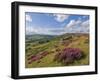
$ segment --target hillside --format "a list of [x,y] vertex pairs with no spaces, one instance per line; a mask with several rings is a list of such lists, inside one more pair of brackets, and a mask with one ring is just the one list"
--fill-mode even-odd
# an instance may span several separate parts
[[[26,36],[26,50],[25,50],[26,52],[25,57],[26,55],[25,60],[25,67],[28,68],[43,67],[49,67],[64,66],[69,66],[84,65],[88,65],[89,63],[89,34],[75,33],[69,33],[62,35],[58,36],[42,35],[36,35]],[[63,48],[64,49],[67,48],[77,48],[81,50],[83,54],[83,57],[82,58],[78,60],[74,60],[73,62],[68,64],[64,64],[61,62],[56,61],[54,60],[56,55],[61,52],[62,52]]]
[[26,38],[26,42],[32,42],[39,41],[43,41],[50,40],[56,36],[52,35],[44,35],[37,34],[33,35],[26,35],[25,40]]

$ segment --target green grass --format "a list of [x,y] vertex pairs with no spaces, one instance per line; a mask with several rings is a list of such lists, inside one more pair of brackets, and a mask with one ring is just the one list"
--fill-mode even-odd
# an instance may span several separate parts
[[[82,35],[79,36],[75,35],[71,35],[74,36],[70,39],[65,40],[65,42],[69,42],[69,44],[67,45],[65,44],[64,46],[61,42],[61,38],[62,39],[66,37],[70,36],[70,34],[68,35],[63,35],[58,37],[54,37],[56,38],[50,40],[49,42],[43,43],[42,44],[36,43],[36,46],[35,44],[34,46],[35,42],[30,42],[28,43],[27,41],[26,46],[26,50],[25,63],[25,67],[28,68],[44,67],[51,67],[66,66],[71,66],[84,65],[88,65],[89,63],[89,42],[86,42],[87,40],[89,41],[89,35],[80,34]],[[75,48],[79,48],[83,51],[84,55],[84,56],[83,58],[79,60],[75,60],[73,63],[66,65],[65,65],[60,62],[54,61],[55,54],[56,54],[58,53],[54,50],[59,49],[61,50],[65,48],[70,48],[68,47]],[[48,55],[47,55],[41,59],[36,61],[34,61],[30,64],[28,64],[28,56],[26,55],[30,54],[31,55],[35,55],[40,54],[38,53],[43,51],[47,51],[48,53]],[[53,54],[52,52],[53,50]]]

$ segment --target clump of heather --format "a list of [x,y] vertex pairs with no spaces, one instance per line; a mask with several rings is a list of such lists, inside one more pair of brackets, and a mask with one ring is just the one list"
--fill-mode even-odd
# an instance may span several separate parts
[[83,54],[81,50],[78,48],[66,48],[62,50],[63,51],[59,53],[55,55],[55,56],[54,60],[57,61],[61,62],[65,64],[68,64],[74,62],[76,60],[81,59]]
[[[27,60],[28,60],[28,64],[30,64],[35,61],[37,61],[41,59],[47,55],[49,53],[45,51],[43,52],[42,52],[38,54],[30,56]],[[38,63],[39,63],[39,62],[38,61]]]

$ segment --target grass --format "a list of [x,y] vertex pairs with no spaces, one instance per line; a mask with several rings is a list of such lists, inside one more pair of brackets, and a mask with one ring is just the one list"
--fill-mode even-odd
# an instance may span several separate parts
[[[84,65],[88,65],[89,63],[89,42],[87,42],[87,40],[89,41],[89,35],[87,35],[81,34],[80,36],[74,35],[73,36],[71,39],[63,40],[66,42],[68,42],[68,45],[66,44],[63,45],[61,42],[61,38],[62,39],[70,35],[69,33],[69,35],[65,35],[57,37],[53,39],[48,42],[42,44],[36,43],[36,45],[33,45],[35,42],[26,43],[26,50],[25,63],[25,67],[28,68],[44,67],[51,67],[66,66],[75,66]],[[68,47],[75,48],[79,48],[84,52],[84,56],[83,58],[79,60],[75,60],[73,63],[66,65],[63,64],[59,62],[55,61],[54,60],[55,55],[59,52],[56,52],[56,49],[60,49],[61,50],[65,48],[70,48]],[[30,64],[28,64],[28,56],[26,55],[32,55],[30,56],[34,55],[38,55],[40,51],[41,52],[43,51],[47,51],[48,53],[48,55],[47,55],[41,59],[34,61]]]

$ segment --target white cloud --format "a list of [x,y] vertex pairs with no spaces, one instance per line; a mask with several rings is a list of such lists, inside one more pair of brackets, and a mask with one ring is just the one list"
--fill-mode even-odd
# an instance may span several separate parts
[[68,23],[66,27],[68,28],[69,27],[73,27],[78,25],[81,24],[81,20],[80,19],[78,20],[72,20]]
[[71,20],[67,25],[66,27],[70,27],[74,26],[76,22],[74,21],[76,20]]
[[40,27],[28,26],[30,27],[26,27],[26,34],[46,34],[47,33],[48,35],[48,29],[47,28],[43,29],[44,28]]
[[71,20],[65,27],[66,32],[69,33],[89,33],[89,20],[83,21],[79,19],[77,20]]
[[26,34],[38,34],[51,35],[60,35],[66,33],[89,33],[89,20],[84,21],[78,20],[72,20],[64,27],[56,27],[58,28],[52,27],[53,28],[49,27],[38,27],[32,26],[26,27]]
[[41,27],[40,27],[28,26],[30,27],[26,27],[26,34],[46,34],[47,33],[48,35],[48,29],[46,27],[45,29]]
[[64,31],[65,33],[64,28],[57,27],[59,28],[57,28],[53,27],[55,28],[51,28],[45,27],[46,28],[42,27],[37,27],[29,26],[31,27],[26,27],[26,34],[30,35],[33,34],[38,34],[51,35],[60,35],[64,33]]
[[59,22],[63,22],[66,18],[67,20],[70,15],[60,14],[59,14],[53,14],[55,20]]
[[32,34],[36,32],[37,32],[37,30],[30,26],[28,27],[26,27],[26,34]]
[[31,22],[32,22],[32,19],[30,15],[26,15],[26,21]]
[[90,29],[89,25],[90,27],[89,22],[89,20],[85,21],[81,24],[81,28],[82,27],[84,32],[89,32],[89,27]]
[[89,20],[86,21],[81,24],[81,25],[85,27],[88,27],[89,25]]

